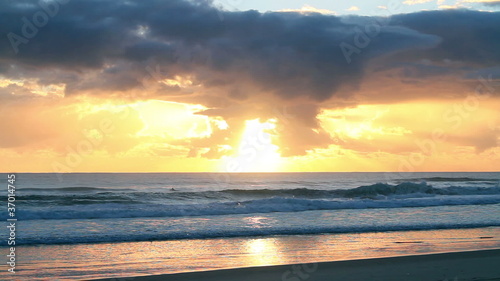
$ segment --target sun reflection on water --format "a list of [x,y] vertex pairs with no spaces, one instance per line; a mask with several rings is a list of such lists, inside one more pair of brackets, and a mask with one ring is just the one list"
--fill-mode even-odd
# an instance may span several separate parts
[[282,260],[281,251],[277,245],[276,239],[264,238],[266,239],[252,239],[248,240],[245,244],[246,251],[248,252],[247,259],[247,264],[253,266],[272,265],[281,264]]

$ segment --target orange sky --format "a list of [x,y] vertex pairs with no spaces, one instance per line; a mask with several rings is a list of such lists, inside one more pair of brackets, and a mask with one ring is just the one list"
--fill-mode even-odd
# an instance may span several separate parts
[[[318,143],[318,147],[306,150],[303,155],[281,157],[285,148],[291,145],[300,146],[301,131],[285,132],[286,136],[295,140],[283,139],[282,126],[293,126],[294,116],[285,107],[276,106],[277,117],[268,119],[248,119],[239,127],[235,128],[234,138],[218,143],[216,134],[234,129],[223,119],[196,114],[204,106],[155,100],[126,102],[110,99],[82,97],[68,98],[43,96],[26,103],[11,102],[1,113],[3,122],[8,125],[2,136],[3,147],[0,151],[3,172],[177,172],[306,171],[496,171],[500,160],[500,149],[498,142],[500,99],[489,97],[468,105],[464,99],[442,102],[424,100],[393,104],[370,104],[338,109],[322,109],[318,117],[320,129],[328,134],[330,143]],[[463,111],[454,111],[456,106],[462,106]],[[195,147],[194,143],[203,143]]]
[[16,5],[0,8],[6,24],[0,27],[8,35],[0,45],[0,172],[293,172],[338,171],[498,171],[500,166],[500,62],[499,13],[496,5],[484,2],[478,10],[452,9],[429,11],[412,10],[407,14],[392,13],[381,17],[342,16],[319,9],[295,12],[282,6],[277,12],[242,11],[226,10],[203,1],[196,4],[183,0],[161,2],[132,0],[125,3],[115,1],[98,9],[89,2],[75,0],[60,6],[60,11],[23,40],[28,29],[18,15],[26,15],[27,20],[41,8],[35,5]]

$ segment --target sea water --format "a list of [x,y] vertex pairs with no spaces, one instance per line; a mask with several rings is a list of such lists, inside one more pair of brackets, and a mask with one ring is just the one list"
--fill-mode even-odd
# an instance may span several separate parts
[[[230,241],[227,239],[247,239],[251,241],[265,241],[279,237],[320,237],[342,237],[353,234],[369,237],[375,233],[385,233],[397,231],[435,231],[444,230],[457,231],[476,228],[500,227],[500,173],[258,173],[236,174],[183,173],[107,174],[100,173],[48,174],[31,174],[16,174],[16,213],[17,223],[16,244],[24,248],[25,257],[31,264],[27,269],[36,271],[37,263],[46,265],[55,257],[48,253],[78,245],[79,253],[67,254],[77,256],[80,262],[96,254],[82,250],[106,243],[117,245],[125,242],[148,243],[161,241],[180,242],[193,257],[197,254],[188,246],[198,241]],[[98,276],[105,277],[106,270],[116,273],[118,266],[100,271]],[[63,276],[67,267],[51,266]],[[194,270],[186,267],[175,268],[174,272]],[[7,248],[7,239],[2,239],[2,248]],[[89,277],[84,270],[75,275]],[[142,254],[155,256],[153,249]],[[119,257],[109,253],[110,262]],[[44,253],[45,257],[37,258],[37,251]],[[229,263],[234,266],[245,266],[245,263]],[[8,219],[7,212],[2,212],[3,220]],[[222,253],[220,259],[232,260]],[[178,260],[170,259],[170,264],[178,264]],[[293,252],[302,246],[294,244]],[[56,255],[61,264],[65,259]],[[277,264],[271,262],[258,265]],[[7,180],[7,174],[0,175]],[[7,189],[3,195],[7,199]]]

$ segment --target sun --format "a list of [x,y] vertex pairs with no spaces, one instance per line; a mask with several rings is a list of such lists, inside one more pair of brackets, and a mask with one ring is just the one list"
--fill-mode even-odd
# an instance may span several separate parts
[[272,119],[261,122],[259,118],[252,120],[247,120],[245,124],[245,129],[242,135],[240,143],[238,148],[236,154],[230,157],[225,157],[224,159],[223,172],[275,172],[279,171],[280,165],[282,160],[279,153],[279,147],[273,144],[273,134],[276,128],[276,120]]

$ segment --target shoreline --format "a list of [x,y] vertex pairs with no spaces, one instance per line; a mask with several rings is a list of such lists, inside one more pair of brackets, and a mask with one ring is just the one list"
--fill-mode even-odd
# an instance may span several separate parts
[[447,280],[451,281],[460,280],[489,281],[500,280],[500,249],[466,251],[416,255],[348,260],[327,262],[270,266],[251,267],[171,274],[152,275],[132,277],[96,279],[87,280],[116,281],[120,280],[153,281],[159,280],[180,281],[194,280],[217,281],[230,281],[235,280],[248,281],[252,280],[267,281],[274,281],[278,280],[289,281],[307,280],[314,281],[341,280],[350,281],[375,280],[396,281]]
[[[311,264],[317,263],[324,265],[347,261],[356,263],[365,260],[393,258],[460,252],[465,252],[491,250],[500,251],[500,227],[489,228],[442,230],[410,231],[337,234],[302,235],[213,239],[174,240],[166,241],[80,244],[21,245],[15,255],[23,259],[22,266],[15,277],[24,280],[143,280],[131,278],[151,278],[148,276],[166,276],[167,280],[177,280],[178,276],[189,275],[178,280],[207,280],[197,275],[206,272],[217,272],[214,278],[209,280],[231,280],[219,276],[220,271],[224,273],[228,270],[244,270],[239,272],[244,276],[254,274],[252,268],[274,270],[273,278],[260,277],[258,281],[275,280],[289,281],[314,280],[333,280],[331,279],[309,279],[277,276],[276,268],[286,271],[292,269],[292,265],[307,264],[305,269],[312,270]],[[7,270],[4,265],[0,279],[7,278]],[[433,280],[442,280],[455,281],[453,276]],[[318,268],[318,275],[329,268]],[[375,280],[385,281],[390,279],[380,278]],[[239,277],[232,280],[244,280]],[[383,270],[397,270],[393,268]]]
[[[463,230],[463,231],[479,229],[496,229],[500,230],[500,225],[466,225],[468,226],[454,227],[428,228],[415,228],[409,229],[405,228],[397,229],[399,228],[384,230],[369,230],[328,232],[304,232],[296,234],[256,234],[244,235],[226,236],[186,237],[180,237],[160,239],[128,240],[113,241],[113,240],[74,242],[38,243],[25,243],[21,246],[33,247],[49,246],[66,246],[89,245],[98,245],[126,243],[159,243],[175,241],[208,240],[231,239],[260,239],[285,237],[304,236],[338,235],[353,235],[373,233],[378,233],[385,234],[407,232],[418,232]],[[9,245],[5,242],[0,244],[0,248],[9,248]],[[419,242],[402,242],[392,242],[401,244],[410,243],[421,243]],[[488,235],[488,237],[477,237],[482,239],[495,238]],[[110,220],[115,220],[115,218],[106,218]],[[128,219],[137,219],[135,218],[125,218]]]

